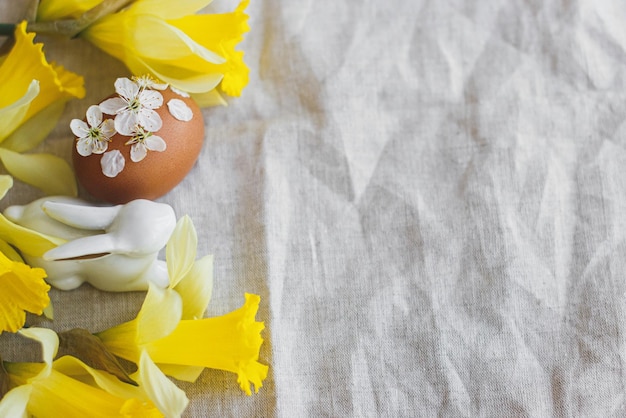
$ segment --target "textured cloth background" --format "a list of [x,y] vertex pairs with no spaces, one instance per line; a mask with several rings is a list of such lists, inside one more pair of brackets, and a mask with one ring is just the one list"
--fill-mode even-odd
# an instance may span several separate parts
[[[625,415],[625,352],[626,150],[626,4],[615,1],[466,0],[442,1],[253,0],[248,9],[251,29],[243,45],[251,72],[250,86],[227,108],[205,109],[207,137],[198,164],[181,185],[160,200],[171,204],[179,216],[189,213],[199,232],[199,254],[215,254],[215,290],[207,315],[220,315],[241,306],[245,291],[263,296],[258,318],[266,322],[261,360],[270,365],[269,376],[259,394],[247,398],[237,387],[235,375],[206,370],[196,385],[181,384],[192,400],[186,416],[487,417],[608,417]],[[122,65],[83,42],[44,38],[49,57],[84,75],[89,96],[68,106],[64,118],[41,150],[69,158],[72,139],[67,123],[112,91],[115,78],[128,74]],[[74,292],[52,292],[56,321],[30,318],[30,323],[60,330],[78,326],[97,331],[135,316],[144,294],[106,294],[85,286]],[[38,348],[16,336],[2,334],[0,351],[6,359],[37,358]],[[30,187],[19,184],[0,204],[27,203],[40,195]],[[1,0],[1,20],[19,18],[19,2]],[[217,9],[231,9],[233,1],[215,0]]]

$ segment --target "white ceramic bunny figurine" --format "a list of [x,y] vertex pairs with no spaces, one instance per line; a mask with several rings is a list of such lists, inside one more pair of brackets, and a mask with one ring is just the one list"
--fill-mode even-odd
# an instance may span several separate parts
[[107,207],[94,206],[79,199],[64,197],[42,198],[24,206],[11,206],[3,212],[7,218],[18,224],[45,234],[63,238],[68,242],[47,252],[41,257],[24,256],[29,265],[44,268],[48,274],[47,281],[52,285],[63,290],[71,290],[86,282],[101,290],[118,292],[123,291],[146,290],[150,281],[161,287],[167,287],[169,280],[165,262],[157,259],[158,253],[166,244],[176,225],[176,218],[173,210],[169,205],[141,199],[122,205]]

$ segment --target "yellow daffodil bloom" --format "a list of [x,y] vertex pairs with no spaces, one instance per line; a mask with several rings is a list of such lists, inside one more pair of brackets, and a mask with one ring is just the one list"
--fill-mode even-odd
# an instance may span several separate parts
[[[268,367],[258,362],[259,351],[263,340],[259,334],[264,327],[263,322],[256,322],[255,317],[260,300],[260,296],[247,294],[244,306],[224,316],[212,318],[181,320],[182,304],[180,300],[167,294],[164,290],[152,286],[136,319],[96,334],[113,354],[136,363],[141,352],[145,350],[167,375],[173,370],[178,372],[175,366],[185,366],[220,369],[236,373],[242,390],[251,395],[250,383],[254,384],[257,392],[267,374]],[[178,378],[184,378],[184,375],[174,375]]]
[[[181,415],[188,402],[186,397],[152,362],[147,354],[142,354],[137,374],[138,386],[133,386],[122,382],[107,373],[92,368],[75,358],[67,356],[52,362],[58,347],[58,337],[53,331],[39,328],[32,328],[19,332],[24,336],[38,341],[42,344],[44,363],[4,363],[13,387],[0,402],[0,416],[20,416],[26,413],[42,418],[63,416],[68,418],[79,417],[176,417]],[[4,415],[10,411],[15,415]]]
[[243,60],[243,53],[234,49],[242,41],[244,33],[248,31],[247,16],[244,12],[249,0],[243,0],[233,13],[193,15],[211,2],[208,0],[196,0],[183,2],[154,0],[137,0],[127,8],[99,19],[85,29],[80,35],[107,53],[123,61],[133,74],[140,76],[147,73],[181,90],[192,93],[201,106],[207,106],[225,103],[215,88],[219,86],[223,92],[231,96],[239,96],[248,81],[248,69]]
[[20,154],[37,146],[54,127],[63,110],[65,103],[72,98],[82,98],[85,94],[82,78],[53,63],[48,63],[42,51],[42,44],[33,43],[35,33],[26,33],[26,22],[22,22],[15,29],[15,44],[7,55],[3,57],[0,63],[0,83],[2,90],[0,97],[0,159],[7,170],[17,178],[41,189],[48,194],[76,195],[75,181],[70,166],[62,159],[48,154]]
[[0,335],[3,331],[16,332],[25,324],[25,311],[41,315],[50,301],[48,294],[50,287],[44,280],[46,273],[42,268],[32,268],[23,263],[11,260],[0,252]]

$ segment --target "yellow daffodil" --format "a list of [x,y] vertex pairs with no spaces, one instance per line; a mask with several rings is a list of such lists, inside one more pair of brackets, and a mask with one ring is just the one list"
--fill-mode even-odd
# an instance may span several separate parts
[[71,168],[63,159],[47,154],[20,154],[37,146],[54,127],[63,110],[65,103],[72,98],[82,98],[85,94],[82,78],[53,63],[48,63],[42,51],[42,44],[33,43],[35,33],[26,33],[26,22],[22,22],[15,28],[15,44],[7,55],[3,57],[0,66],[0,83],[2,90],[0,97],[0,159],[7,170],[17,178],[41,189],[48,194],[76,195],[76,187]]
[[[138,386],[133,386],[122,382],[107,373],[92,368],[75,358],[67,356],[52,362],[58,347],[58,337],[52,330],[33,328],[19,332],[25,336],[42,343],[44,363],[4,363],[13,387],[0,402],[0,416],[21,416],[27,413],[40,418],[64,416],[69,418],[76,417],[176,417],[181,415],[188,402],[184,393],[162,374],[146,353],[142,354],[137,374]],[[15,415],[5,415],[4,412],[13,412]]]
[[248,69],[243,60],[243,53],[234,49],[242,41],[244,33],[248,31],[247,16],[244,12],[249,0],[243,0],[233,12],[220,14],[193,14],[210,3],[210,0],[197,0],[181,2],[156,0],[136,0],[127,8],[99,19],[85,29],[80,35],[107,53],[123,61],[133,74],[140,76],[148,73],[178,89],[192,93],[201,106],[207,106],[225,103],[215,88],[219,86],[223,92],[231,96],[239,96],[248,81]]
[[224,316],[192,320],[176,320],[180,317],[181,307],[175,303],[163,304],[168,299],[163,297],[163,290],[151,287],[145,301],[137,318],[131,321],[97,334],[109,351],[118,356],[134,362],[138,361],[139,354],[145,350],[156,363],[166,365],[161,369],[169,375],[169,365],[188,366],[219,369],[236,373],[241,389],[250,395],[250,383],[254,384],[257,392],[267,374],[268,367],[258,362],[259,351],[263,340],[259,334],[264,327],[263,322],[256,322],[255,318],[260,300],[259,295],[245,294],[245,304],[240,308]]
[[50,301],[48,294],[50,287],[44,280],[46,274],[44,270],[39,268],[32,268],[23,263],[10,260],[4,254],[0,253],[0,335],[3,331],[16,332],[25,324],[25,311],[41,315]]

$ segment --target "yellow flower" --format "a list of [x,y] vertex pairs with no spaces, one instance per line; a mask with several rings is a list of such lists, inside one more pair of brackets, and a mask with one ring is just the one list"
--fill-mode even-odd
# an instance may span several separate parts
[[46,273],[42,268],[32,268],[23,263],[10,260],[4,254],[0,253],[0,335],[3,331],[16,332],[25,324],[25,311],[41,315],[50,301],[48,294],[50,287],[44,280]]
[[246,293],[244,306],[224,316],[211,318],[179,320],[182,311],[181,302],[161,289],[150,287],[144,303],[136,319],[96,334],[113,354],[136,363],[141,352],[145,350],[164,372],[180,379],[185,379],[184,373],[177,374],[180,370],[175,366],[211,368],[229,371],[238,374],[238,382],[242,390],[251,395],[250,383],[254,384],[257,392],[267,374],[268,367],[258,362],[259,351],[263,340],[259,334],[264,327],[263,322],[256,322],[255,317],[260,300],[259,296]]
[[21,416],[26,412],[40,418],[64,416],[69,418],[76,417],[173,417],[180,416],[188,403],[186,396],[164,375],[158,369],[146,354],[142,354],[138,371],[136,374],[139,386],[134,386],[124,383],[107,373],[91,368],[76,358],[67,356],[52,362],[58,347],[58,337],[53,331],[39,328],[32,328],[19,332],[25,336],[38,341],[42,344],[44,363],[5,363],[5,367],[14,386],[0,402],[0,416]]
[[65,161],[55,156],[44,154],[19,154],[37,146],[49,133],[54,127],[63,110],[65,103],[72,98],[82,98],[85,94],[82,78],[53,63],[48,63],[42,51],[42,44],[33,44],[35,34],[26,32],[26,22],[22,22],[15,29],[15,44],[7,55],[3,57],[0,63],[0,83],[2,90],[0,97],[0,159],[8,171],[20,180],[38,187],[48,194],[57,194],[76,195],[76,186],[71,169]]
[[234,49],[243,38],[243,34],[249,30],[247,23],[247,16],[244,12],[249,0],[243,0],[233,12],[221,14],[193,14],[210,3],[210,0],[198,0],[181,2],[153,0],[137,0],[127,8],[99,19],[84,30],[80,35],[107,53],[123,61],[133,74],[140,76],[147,73],[177,88],[193,94],[201,106],[206,106],[225,103],[215,88],[220,85],[222,91],[231,96],[239,96],[248,81],[248,69],[243,61],[243,53]]

